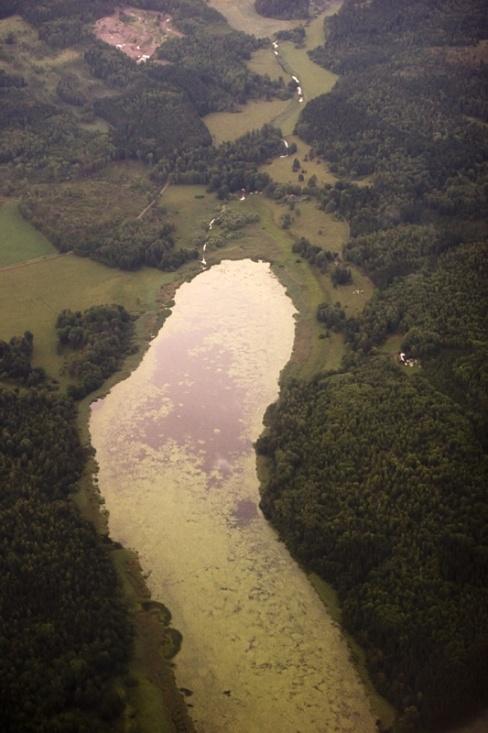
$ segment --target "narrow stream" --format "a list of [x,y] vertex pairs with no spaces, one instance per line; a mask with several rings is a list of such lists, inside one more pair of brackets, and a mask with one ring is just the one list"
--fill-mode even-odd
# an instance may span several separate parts
[[260,513],[253,442],[260,433],[265,407],[277,398],[279,373],[290,357],[294,335],[294,307],[267,263],[245,260],[224,262],[205,271],[178,289],[174,310],[134,373],[93,406],[90,427],[100,471],[98,480],[109,511],[111,537],[138,551],[153,597],[171,608],[175,625],[183,634],[183,647],[176,660],[177,684],[193,691],[191,714],[200,733],[373,733],[375,727],[366,695],[350,659],[348,647],[309,583]]

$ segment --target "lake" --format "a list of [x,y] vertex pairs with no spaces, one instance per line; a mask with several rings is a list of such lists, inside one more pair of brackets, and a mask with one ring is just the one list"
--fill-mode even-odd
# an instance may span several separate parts
[[279,374],[292,354],[295,308],[267,263],[242,260],[222,262],[179,287],[172,312],[135,371],[94,404],[89,427],[99,466],[99,485],[109,513],[110,537],[137,551],[153,598],[166,604],[172,610],[174,626],[183,633],[183,646],[175,661],[177,684],[192,691],[190,712],[199,733],[247,733],[254,731],[289,733],[374,733],[375,727],[366,693],[352,664],[347,644],[306,577],[261,514],[253,442],[260,435],[265,408],[277,398]]

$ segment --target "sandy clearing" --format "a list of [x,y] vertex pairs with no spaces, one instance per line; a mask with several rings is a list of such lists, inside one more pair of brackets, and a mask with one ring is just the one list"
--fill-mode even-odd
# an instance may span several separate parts
[[171,16],[155,11],[137,9],[130,6],[124,6],[115,10],[113,15],[100,18],[95,24],[95,33],[96,37],[121,51],[138,62],[147,61],[154,54],[156,50],[168,37],[175,36],[179,37],[183,35],[172,26],[172,20]]

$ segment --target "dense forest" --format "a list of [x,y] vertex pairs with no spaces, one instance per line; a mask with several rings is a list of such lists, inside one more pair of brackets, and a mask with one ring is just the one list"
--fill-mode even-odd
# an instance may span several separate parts
[[[266,432],[256,445],[259,453],[266,457],[269,471],[261,505],[297,557],[338,589],[346,625],[361,643],[375,684],[400,710],[395,730],[434,730],[486,706],[488,685],[488,535],[487,484],[488,377],[487,200],[488,107],[485,44],[488,37],[488,19],[484,2],[434,4],[420,0],[411,3],[349,0],[328,23],[326,45],[312,52],[313,59],[342,75],[331,93],[311,101],[303,111],[296,130],[343,180],[309,192],[321,207],[349,221],[351,234],[343,257],[365,270],[378,288],[362,314],[351,319],[339,304],[323,303],[316,314],[325,329],[342,333],[348,347],[340,370],[322,374],[308,383],[294,382],[285,388],[278,405],[268,411]],[[294,249],[313,263],[321,254],[312,244],[299,242]],[[413,368],[406,367],[388,345],[391,336]],[[366,185],[356,186],[353,179],[366,176]]]
[[269,175],[258,170],[258,166],[281,153],[284,149],[280,131],[271,125],[264,125],[261,129],[250,132],[232,142],[226,142],[217,147],[198,147],[185,151],[176,152],[159,162],[151,176],[160,184],[170,179],[173,183],[188,184],[206,184],[209,191],[216,191],[220,199],[225,199],[231,194],[243,189],[249,191],[263,191],[271,182]]
[[129,210],[111,208],[107,216],[104,210],[103,203],[111,193],[116,196],[121,194],[116,186],[97,183],[81,187],[77,185],[60,184],[32,186],[22,199],[20,208],[24,217],[31,222],[50,239],[61,252],[71,251],[80,256],[87,256],[106,265],[126,270],[136,270],[145,265],[172,272],[185,262],[196,258],[198,254],[195,249],[176,248],[172,226],[158,207],[153,207],[147,216],[128,218]]
[[57,318],[56,327],[59,344],[64,353],[72,352],[67,365],[67,373],[77,381],[68,388],[68,394],[75,399],[80,399],[96,389],[119,368],[124,357],[132,352],[133,320],[122,306],[93,306],[84,312],[62,311]]
[[[121,600],[114,570],[105,547],[90,524],[81,519],[68,497],[81,473],[86,458],[75,425],[76,414],[72,402],[48,391],[11,385],[0,388],[0,511],[1,515],[0,562],[3,582],[0,597],[0,728],[7,733],[85,732],[110,730],[124,707],[124,701],[113,685],[113,676],[124,671],[129,654],[132,634],[126,610]],[[32,337],[27,334],[23,340],[26,353]],[[10,343],[22,344],[22,338]]]
[[27,330],[22,337],[13,337],[7,342],[0,339],[0,380],[5,380],[22,383],[31,386],[37,385],[46,379],[46,375],[43,369],[38,367],[33,368],[31,363],[33,352],[33,334]]

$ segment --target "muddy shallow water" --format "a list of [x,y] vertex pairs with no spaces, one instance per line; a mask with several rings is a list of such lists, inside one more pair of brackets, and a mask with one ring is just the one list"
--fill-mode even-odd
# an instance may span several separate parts
[[260,513],[253,442],[260,433],[265,407],[277,398],[279,373],[291,355],[294,333],[293,305],[267,264],[244,260],[219,264],[178,289],[174,310],[134,373],[93,406],[90,428],[100,470],[99,483],[109,512],[111,537],[138,551],[154,599],[169,605],[176,626],[183,634],[183,647],[175,662],[178,685],[193,690],[191,713],[199,733],[298,733],[372,733],[375,729],[366,694],[350,661],[348,648],[305,576]]

